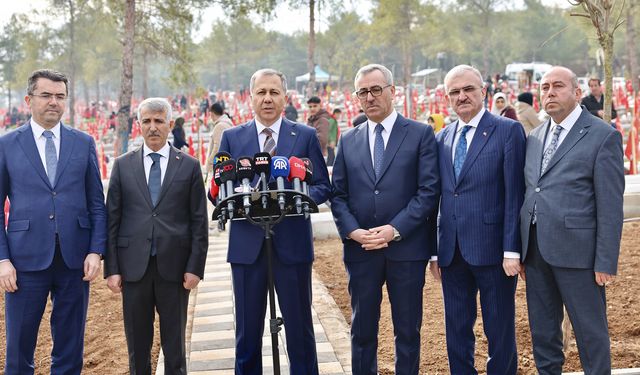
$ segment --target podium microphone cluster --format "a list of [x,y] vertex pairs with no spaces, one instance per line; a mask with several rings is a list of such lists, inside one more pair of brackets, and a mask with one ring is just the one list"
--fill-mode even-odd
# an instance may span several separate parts
[[254,173],[259,176],[259,182],[258,180],[259,189],[257,190],[261,191],[261,201],[263,209],[267,209],[268,205],[268,182],[270,178],[271,172],[271,155],[266,152],[262,152],[254,155],[253,166]]
[[286,202],[284,189],[285,189],[284,183],[284,179],[289,177],[290,168],[289,164],[289,160],[285,157],[280,156],[272,157],[271,168],[271,175],[276,179],[278,194],[278,203],[281,211],[284,211]]
[[245,194],[243,198],[243,207],[246,215],[249,215],[251,203],[250,202],[250,197],[247,193],[251,193],[251,188],[250,183],[253,179],[255,174],[253,167],[253,159],[250,157],[240,157],[237,161],[236,168],[236,172],[237,178],[241,183],[242,188],[241,192]]

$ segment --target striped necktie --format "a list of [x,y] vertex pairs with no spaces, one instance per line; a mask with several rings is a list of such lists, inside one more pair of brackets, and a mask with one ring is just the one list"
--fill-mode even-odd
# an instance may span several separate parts
[[263,152],[268,152],[272,157],[275,153],[276,145],[276,143],[272,135],[273,131],[269,128],[262,129],[262,133],[266,135],[266,138],[263,147]]

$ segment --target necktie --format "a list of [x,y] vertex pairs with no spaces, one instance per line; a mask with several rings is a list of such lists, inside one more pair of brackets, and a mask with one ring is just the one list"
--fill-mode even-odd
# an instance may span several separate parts
[[160,159],[161,155],[157,153],[150,153],[149,155],[153,161],[149,174],[148,186],[153,205],[156,206],[157,202],[160,193],[161,185],[161,176]]
[[[544,151],[543,153],[543,157],[541,166],[541,170],[540,174],[542,175],[545,171],[552,157],[557,149],[558,145],[559,137],[560,134],[563,129],[560,125],[556,125],[556,126],[552,135],[552,138],[550,143]],[[532,219],[532,223],[535,224],[537,223],[537,206],[534,202],[534,207]]]
[[563,129],[560,125],[556,125],[556,126],[552,135],[552,138],[550,143],[544,151],[543,156],[541,167],[541,175],[544,173],[550,161],[558,147],[559,135]]
[[379,178],[381,173],[384,154],[384,141],[381,133],[384,128],[383,128],[382,124],[377,124],[375,128],[375,133],[376,133],[375,137],[374,150],[374,171],[377,179]]
[[467,150],[467,143],[466,136],[467,132],[471,129],[471,126],[465,125],[462,130],[455,150],[454,163],[454,170],[456,179],[457,179],[461,171],[463,165],[466,158]]
[[266,129],[263,129],[262,133],[266,135],[266,138],[263,147],[263,152],[268,152],[272,157],[275,153],[276,144],[274,139],[272,135],[273,131],[269,128],[264,128]]
[[57,154],[55,146],[53,139],[53,132],[49,130],[45,130],[42,135],[46,138],[45,151],[45,158],[48,176],[51,186],[53,186],[55,181],[57,166],[57,160],[58,162]]

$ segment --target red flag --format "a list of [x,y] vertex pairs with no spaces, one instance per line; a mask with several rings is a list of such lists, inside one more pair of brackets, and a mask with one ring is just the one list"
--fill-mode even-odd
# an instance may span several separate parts
[[189,155],[192,155],[190,156],[195,157],[195,151],[193,147],[193,139],[191,135],[188,138],[188,143]]
[[104,148],[103,144],[101,144],[100,153],[100,158],[101,174],[102,180],[107,179],[107,168],[106,157],[104,152]]
[[638,133],[636,128],[634,124],[630,130],[625,151],[625,155],[626,155],[630,162],[629,170],[629,174],[634,175],[638,173],[637,166],[637,157],[638,149],[637,151],[638,141]]
[[616,129],[621,133],[622,137],[624,137],[624,132],[620,122],[620,116],[617,116],[615,120]]
[[4,224],[6,228],[8,221],[9,217],[10,205],[9,199],[5,199],[4,206],[5,223]]

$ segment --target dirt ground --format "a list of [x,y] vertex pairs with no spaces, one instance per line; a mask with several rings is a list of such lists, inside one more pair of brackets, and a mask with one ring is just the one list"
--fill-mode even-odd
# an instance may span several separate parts
[[[128,363],[128,355],[122,317],[122,308],[121,295],[115,295],[107,288],[105,279],[99,278],[92,282],[91,287],[88,317],[86,325],[83,375],[119,375],[129,374]],[[51,341],[49,321],[51,304],[49,303],[45,311],[40,327],[39,338],[34,361],[37,375],[49,374],[50,363]],[[4,293],[0,299],[0,369],[4,372],[6,350],[4,314]],[[152,368],[155,372],[156,363],[159,353],[159,331],[156,317],[156,330],[152,352]]]
[[[607,287],[608,315],[612,345],[612,364],[614,368],[640,367],[640,320],[637,316],[640,312],[640,285],[637,271],[640,265],[640,223],[627,223],[624,227],[618,274],[614,282]],[[448,374],[444,324],[444,314],[441,287],[428,272],[424,294],[425,303],[421,336],[421,353],[420,374]],[[347,289],[347,277],[342,260],[342,247],[339,240],[328,240],[315,243],[316,258],[314,268],[320,278],[324,282],[349,323],[351,314],[350,301]],[[520,374],[536,374],[531,347],[531,342],[526,311],[525,282],[519,279],[516,297],[516,329]],[[393,334],[388,297],[385,290],[381,315],[378,357],[380,374],[393,374],[394,359]],[[486,367],[487,342],[482,333],[482,319],[479,311],[476,327],[476,368],[484,374]],[[563,371],[582,371],[575,342],[572,340]]]

